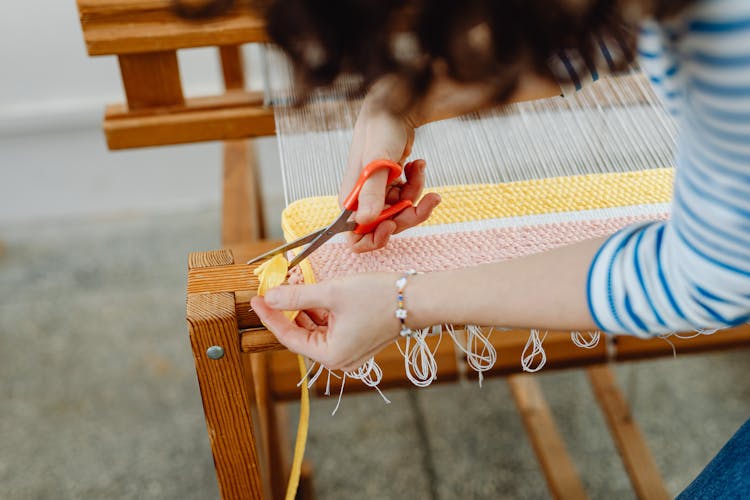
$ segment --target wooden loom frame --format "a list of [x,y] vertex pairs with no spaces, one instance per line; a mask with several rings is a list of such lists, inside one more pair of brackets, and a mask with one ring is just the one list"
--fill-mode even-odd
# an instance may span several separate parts
[[[251,266],[234,265],[235,256],[239,263],[278,243],[263,241],[262,203],[250,138],[275,134],[273,110],[264,106],[262,93],[246,91],[240,44],[268,41],[260,15],[242,6],[219,19],[200,23],[182,21],[169,12],[169,0],[76,0],[89,56],[117,55],[127,104],[107,106],[103,123],[108,145],[111,150],[218,140],[224,141],[224,160],[222,245],[233,249],[191,254],[189,258],[187,312],[190,336],[220,491],[222,498],[283,498],[288,471],[283,416],[276,403],[299,397],[297,361],[262,326],[249,308],[249,300],[258,286]],[[545,342],[549,369],[583,365],[639,498],[667,498],[667,493],[649,450],[608,367],[607,362],[672,355],[671,347],[659,339],[646,341],[630,337],[613,338],[588,351],[573,346],[566,332],[551,332]],[[582,498],[586,494],[533,375],[521,374],[518,360],[528,333],[516,331],[494,336],[493,343],[503,354],[489,374],[505,375],[552,494],[559,498]],[[177,57],[177,49],[218,46],[226,91],[219,96],[184,98]],[[696,352],[750,345],[750,326],[691,340],[673,339],[679,352]],[[466,367],[450,343],[444,343],[437,352],[440,380],[455,380],[467,376]],[[401,375],[403,362],[396,348],[389,348],[377,358],[384,372],[383,387],[410,385]],[[299,497],[312,498],[309,466],[304,470]],[[224,356],[216,361],[206,355],[210,346],[222,346]],[[353,379],[347,385],[347,391],[371,390]],[[322,393],[321,380],[314,390]]]

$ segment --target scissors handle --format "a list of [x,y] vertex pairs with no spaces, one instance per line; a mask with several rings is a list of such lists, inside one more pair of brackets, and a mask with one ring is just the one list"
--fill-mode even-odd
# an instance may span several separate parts
[[383,210],[379,216],[372,222],[365,224],[359,224],[354,228],[353,233],[360,235],[367,234],[371,232],[383,221],[392,217],[407,208],[412,206],[414,204],[409,200],[402,200],[397,203]]
[[[343,203],[344,210],[356,211],[358,207],[358,197],[365,182],[376,172],[382,169],[388,169],[387,185],[395,180],[401,175],[402,169],[401,165],[391,160],[380,159],[371,162],[363,168],[354,187]],[[372,232],[377,226],[381,222],[399,213],[413,204],[410,200],[402,200],[392,206],[385,209],[374,221],[367,224],[358,224],[353,231],[355,234],[362,235]]]
[[343,203],[344,210],[356,211],[358,207],[358,197],[366,181],[377,171],[385,168],[389,169],[387,184],[391,183],[401,175],[402,167],[397,163],[389,160],[382,159],[371,162],[363,168],[354,187]]

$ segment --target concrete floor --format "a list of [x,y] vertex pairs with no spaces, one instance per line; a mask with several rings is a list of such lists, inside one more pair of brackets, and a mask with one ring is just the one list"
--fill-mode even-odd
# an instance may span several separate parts
[[[0,499],[210,499],[218,496],[184,319],[185,259],[188,252],[218,247],[218,212],[209,212],[73,222],[0,229],[6,248],[0,259]],[[315,469],[315,484],[320,499],[448,499],[547,498],[547,490],[504,381],[491,379],[482,389],[468,383],[410,391],[387,391],[393,404],[386,406],[377,394],[346,396],[336,417],[329,416],[336,400],[314,400],[308,456]],[[750,414],[750,378],[747,373],[750,351],[744,351],[639,363],[616,368],[623,386],[628,388],[634,410],[671,493],[680,492]],[[541,384],[591,498],[633,498],[628,480],[581,371],[541,373]]]

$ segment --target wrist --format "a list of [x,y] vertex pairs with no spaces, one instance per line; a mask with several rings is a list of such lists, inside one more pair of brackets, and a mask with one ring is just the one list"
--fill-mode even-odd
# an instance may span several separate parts
[[435,283],[435,273],[427,273],[425,274],[418,274],[407,277],[407,283],[403,293],[403,297],[405,309],[409,312],[405,322],[406,326],[412,329],[419,329],[428,327],[443,322],[436,312],[435,304],[440,304],[438,290],[434,289]]
[[400,103],[398,96],[408,96],[408,91],[400,87],[401,82],[397,76],[386,76],[374,84],[365,96],[360,113],[369,117],[373,117],[384,114],[394,120],[401,122],[406,129],[414,130],[429,121],[423,111],[424,106],[406,102]]

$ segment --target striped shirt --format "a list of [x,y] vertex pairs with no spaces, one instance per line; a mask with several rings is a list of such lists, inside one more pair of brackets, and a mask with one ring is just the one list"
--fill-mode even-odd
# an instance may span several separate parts
[[[640,64],[668,109],[677,119],[679,133],[676,157],[676,170],[671,219],[628,227],[611,236],[600,248],[590,267],[587,284],[588,303],[592,317],[602,330],[615,333],[627,333],[645,337],[669,332],[724,328],[750,321],[750,0],[699,0],[675,18],[662,23],[647,21],[642,24],[638,45]],[[573,83],[580,87],[583,78],[576,73]],[[595,70],[585,77],[594,80],[598,76]]]

